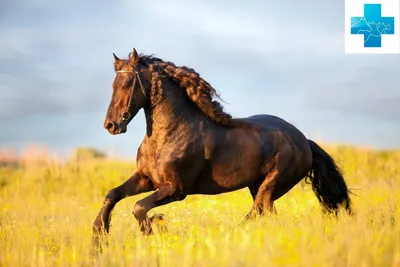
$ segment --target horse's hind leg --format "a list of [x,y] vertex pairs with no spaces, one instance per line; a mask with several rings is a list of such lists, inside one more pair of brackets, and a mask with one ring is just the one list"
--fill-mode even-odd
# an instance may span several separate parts
[[255,183],[251,185],[248,187],[250,191],[251,195],[253,199],[253,201],[255,201],[256,196],[258,192],[258,190],[262,182],[258,182],[256,183]]
[[278,174],[277,170],[272,170],[268,174],[264,180],[261,185],[255,184],[249,187],[251,193],[254,201],[251,209],[249,213],[247,214],[245,219],[252,219],[259,215],[263,215],[266,211],[270,213],[276,214],[276,210],[271,196],[275,181]]
[[[261,194],[262,193],[258,194],[260,188],[263,183],[263,180],[262,182],[258,182],[253,184],[248,187],[250,192],[253,199],[253,206],[251,210],[251,211],[256,210],[260,210],[261,207],[264,207],[260,204],[262,203],[261,199],[262,197],[260,196]],[[272,205],[273,213],[277,214],[276,213],[276,210],[274,205]],[[250,213],[247,215],[250,216]],[[258,197],[256,196],[259,195]],[[264,181],[265,183],[265,180]],[[265,196],[264,197],[265,199]]]

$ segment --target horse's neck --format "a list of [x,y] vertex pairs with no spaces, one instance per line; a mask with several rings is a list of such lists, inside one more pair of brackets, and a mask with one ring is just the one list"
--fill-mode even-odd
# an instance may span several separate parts
[[189,131],[196,127],[196,124],[200,125],[205,119],[205,115],[192,103],[186,95],[186,92],[181,88],[171,88],[165,95],[163,100],[155,106],[150,109],[145,110],[147,129],[147,135],[150,136],[159,137],[171,135],[179,131]]

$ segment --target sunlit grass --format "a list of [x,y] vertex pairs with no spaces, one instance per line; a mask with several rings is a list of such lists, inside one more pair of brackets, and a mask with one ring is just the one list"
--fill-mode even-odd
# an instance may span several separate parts
[[114,208],[109,244],[98,258],[91,258],[91,225],[108,190],[120,184],[134,171],[134,163],[105,160],[94,160],[60,165],[34,166],[18,169],[0,168],[0,266],[223,266],[400,266],[400,152],[384,152],[343,147],[328,147],[328,152],[334,156],[345,173],[346,180],[356,195],[351,195],[356,215],[351,218],[343,215],[339,220],[323,217],[309,184],[302,183],[276,202],[278,216],[268,216],[241,226],[239,225],[250,208],[252,201],[247,189],[216,196],[190,196],[184,200],[154,209],[149,214],[160,213],[166,214],[164,225],[168,230],[148,237],[142,236],[131,213],[134,203],[147,194],[124,199]]

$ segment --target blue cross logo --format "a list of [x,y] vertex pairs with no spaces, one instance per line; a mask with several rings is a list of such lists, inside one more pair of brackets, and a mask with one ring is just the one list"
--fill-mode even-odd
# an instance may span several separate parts
[[382,34],[394,34],[394,17],[381,17],[381,4],[364,4],[364,17],[351,17],[351,34],[364,34],[364,47],[381,47],[381,38]]

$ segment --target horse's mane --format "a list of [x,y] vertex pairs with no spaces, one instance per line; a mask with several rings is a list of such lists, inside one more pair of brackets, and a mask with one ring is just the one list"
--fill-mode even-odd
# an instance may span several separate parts
[[154,104],[161,100],[163,85],[160,76],[164,76],[166,74],[181,87],[186,89],[187,96],[207,117],[213,121],[226,126],[237,126],[245,124],[245,122],[238,119],[233,119],[231,115],[225,112],[221,103],[216,100],[213,100],[214,97],[221,99],[217,91],[193,69],[183,66],[176,66],[174,63],[165,61],[152,55],[140,55],[139,56],[139,63],[147,66],[152,75],[151,86],[152,84],[150,100]]

